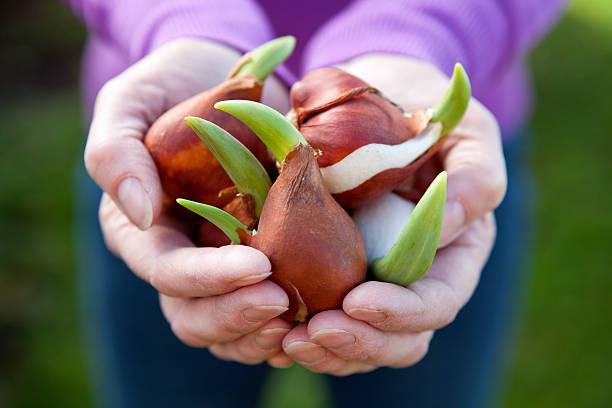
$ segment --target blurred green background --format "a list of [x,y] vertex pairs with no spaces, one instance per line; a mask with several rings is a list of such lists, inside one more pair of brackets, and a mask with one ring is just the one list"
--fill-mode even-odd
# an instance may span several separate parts
[[[612,262],[612,138],[610,134],[612,116],[612,2],[608,0],[574,0],[566,17],[531,55],[536,86],[537,106],[532,122],[533,136],[531,162],[537,185],[536,240],[523,312],[524,320],[499,404],[504,407],[612,407],[612,325],[608,314],[612,307],[612,274],[609,269]],[[72,210],[72,173],[83,146],[78,89],[78,60],[86,34],[76,19],[57,1],[4,0],[0,22],[0,407],[92,407],[92,395],[78,322]],[[269,393],[261,406],[325,407],[327,398],[319,378],[294,369],[275,373],[269,386],[282,392]],[[278,381],[286,382],[286,387],[278,387]]]

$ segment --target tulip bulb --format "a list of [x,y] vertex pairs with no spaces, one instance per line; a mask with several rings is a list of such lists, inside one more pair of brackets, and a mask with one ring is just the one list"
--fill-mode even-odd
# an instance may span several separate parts
[[325,183],[330,191],[343,206],[351,208],[358,207],[396,188],[438,150],[444,137],[457,125],[467,109],[471,94],[469,79],[461,65],[457,63],[446,94],[437,106],[412,112],[406,112],[359,78],[337,68],[322,68],[310,73],[292,87],[291,94],[292,109],[288,117],[312,147],[320,153],[318,160]]
[[171,203],[180,196],[219,207],[227,205],[234,197],[221,193],[234,185],[232,181],[207,146],[200,141],[184,120],[188,116],[203,118],[219,125],[232,134],[269,170],[274,170],[274,161],[270,156],[264,144],[243,124],[229,115],[212,107],[216,102],[229,99],[245,99],[259,102],[261,98],[264,80],[275,68],[291,54],[295,44],[295,38],[288,36],[271,41],[245,55],[230,74],[229,78],[214,88],[202,92],[178,104],[159,117],[152,125],[145,136],[144,142],[156,164],[167,203]]

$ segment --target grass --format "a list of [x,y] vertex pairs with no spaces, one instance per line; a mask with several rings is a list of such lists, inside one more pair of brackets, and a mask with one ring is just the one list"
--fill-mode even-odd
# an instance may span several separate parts
[[1,137],[0,162],[0,217],[2,273],[0,279],[0,406],[51,406],[82,407],[88,396],[88,383],[84,373],[84,362],[78,329],[73,261],[71,180],[73,167],[79,154],[82,137],[79,127],[78,95],[73,90],[55,95],[34,95],[26,100],[18,100],[0,110]]
[[[536,240],[529,289],[525,300],[524,325],[514,354],[508,384],[501,398],[503,407],[608,407],[612,399],[609,365],[612,360],[612,328],[606,321],[612,302],[609,290],[612,286],[610,239],[612,232],[611,154],[612,82],[612,4],[607,0],[581,0],[573,2],[569,15],[535,51],[532,60],[538,103],[533,122],[532,168],[537,182]],[[74,164],[80,154],[82,138],[79,122],[79,104],[76,89],[68,88],[61,92],[37,92],[0,102],[0,296],[0,407],[86,407],[92,404],[79,331],[73,254],[71,186]],[[281,392],[267,393],[261,407],[315,407],[330,406],[320,378],[297,369],[276,372],[267,387]]]
[[581,1],[573,4],[570,14],[552,35],[538,49],[532,59],[539,104],[532,121],[535,133],[532,163],[538,186],[537,233],[534,262],[531,267],[533,279],[527,301],[524,327],[519,343],[509,385],[505,395],[505,406],[570,407],[605,407],[612,403],[609,364],[612,360],[611,339],[612,330],[605,317],[612,306],[609,290],[612,285],[610,244],[612,235],[612,195],[610,183],[612,143],[609,132],[612,109],[609,99],[612,94],[612,3],[605,1]]

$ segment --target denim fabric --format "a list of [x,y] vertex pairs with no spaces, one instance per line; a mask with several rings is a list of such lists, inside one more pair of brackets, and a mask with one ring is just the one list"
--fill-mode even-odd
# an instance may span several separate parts
[[[124,264],[105,250],[98,224],[97,211],[100,193],[84,173],[79,172],[78,228],[83,319],[100,406],[117,408],[128,407],[238,407],[254,407],[269,368],[265,365],[251,366],[219,361],[204,350],[188,348],[175,338],[161,313],[156,292],[133,275]],[[327,377],[336,407],[476,407],[491,406],[492,398],[500,383],[505,361],[511,348],[525,256],[528,248],[530,183],[524,154],[525,138],[520,135],[509,139],[505,148],[509,179],[507,197],[497,211],[498,235],[494,249],[474,296],[452,325],[436,332],[427,357],[414,367],[403,369],[381,369],[372,373],[340,378]]]

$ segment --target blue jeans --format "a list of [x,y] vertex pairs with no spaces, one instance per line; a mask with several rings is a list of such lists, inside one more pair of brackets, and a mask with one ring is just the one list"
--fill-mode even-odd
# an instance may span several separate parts
[[[83,315],[89,348],[93,357],[92,371],[102,406],[115,408],[128,407],[245,407],[255,406],[269,368],[265,365],[249,366],[217,360],[205,350],[189,348],[176,339],[161,313],[156,292],[133,275],[124,264],[105,249],[98,225],[97,211],[100,192],[83,173],[79,178],[79,245]],[[426,358],[416,366],[404,369],[380,369],[372,373],[339,378],[327,377],[336,407],[477,407],[490,406],[503,374],[516,323],[517,299],[522,285],[521,274],[528,245],[529,218],[529,179],[525,170],[524,139],[519,135],[505,145],[509,179],[509,189],[505,200],[496,212],[498,235],[494,249],[474,296],[452,324],[436,333]]]

